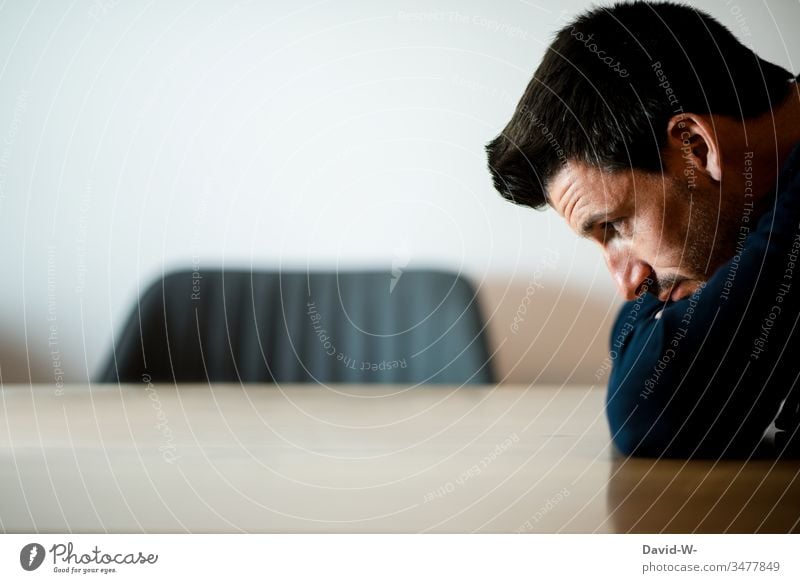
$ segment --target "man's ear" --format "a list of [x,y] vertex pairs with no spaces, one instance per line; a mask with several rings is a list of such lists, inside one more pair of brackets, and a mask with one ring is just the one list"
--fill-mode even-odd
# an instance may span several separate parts
[[722,175],[721,155],[716,133],[708,117],[690,113],[684,113],[673,116],[668,122],[666,147],[686,165],[690,165],[716,182],[720,182]]

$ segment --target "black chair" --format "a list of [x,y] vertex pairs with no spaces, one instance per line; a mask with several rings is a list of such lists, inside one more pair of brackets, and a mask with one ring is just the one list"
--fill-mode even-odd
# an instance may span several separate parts
[[473,286],[456,274],[434,271],[409,271],[393,276],[388,272],[319,272],[181,271],[164,276],[143,294],[119,337],[115,338],[111,355],[98,382],[191,382],[454,383],[490,383],[494,381],[485,330]]

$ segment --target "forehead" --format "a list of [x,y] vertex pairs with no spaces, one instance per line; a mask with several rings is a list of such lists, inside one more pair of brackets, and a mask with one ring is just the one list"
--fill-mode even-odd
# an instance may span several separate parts
[[553,208],[569,222],[582,213],[610,210],[633,202],[636,194],[633,173],[629,171],[608,172],[584,163],[570,161],[552,178],[548,185],[548,197]]

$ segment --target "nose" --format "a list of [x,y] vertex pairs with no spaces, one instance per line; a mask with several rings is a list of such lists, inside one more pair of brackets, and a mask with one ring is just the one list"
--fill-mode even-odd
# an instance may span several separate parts
[[619,288],[621,295],[627,300],[635,299],[645,291],[644,286],[647,281],[652,275],[653,271],[651,266],[647,263],[639,259],[632,254],[620,252],[606,252],[606,261],[609,269]]

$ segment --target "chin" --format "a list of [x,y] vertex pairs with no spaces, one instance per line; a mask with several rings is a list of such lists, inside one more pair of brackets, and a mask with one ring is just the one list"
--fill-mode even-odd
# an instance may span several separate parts
[[691,282],[683,282],[676,287],[671,293],[670,300],[674,302],[680,301],[689,297],[690,297],[696,288],[696,287],[688,285]]

